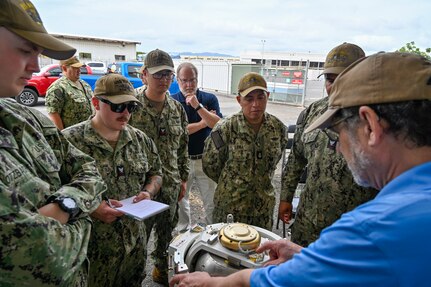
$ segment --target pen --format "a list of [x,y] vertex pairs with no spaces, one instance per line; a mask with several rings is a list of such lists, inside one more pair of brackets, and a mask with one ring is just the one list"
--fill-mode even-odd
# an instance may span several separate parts
[[106,203],[107,203],[109,207],[114,208],[114,207],[111,203],[109,198],[106,196],[104,196],[104,199]]

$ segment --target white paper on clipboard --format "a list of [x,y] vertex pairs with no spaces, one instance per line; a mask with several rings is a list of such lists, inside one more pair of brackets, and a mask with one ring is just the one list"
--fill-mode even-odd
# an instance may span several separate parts
[[123,206],[115,208],[115,209],[125,213],[126,214],[133,217],[138,220],[143,220],[166,210],[169,208],[169,205],[155,201],[151,200],[142,200],[136,203],[133,203],[134,196],[127,198],[120,201]]

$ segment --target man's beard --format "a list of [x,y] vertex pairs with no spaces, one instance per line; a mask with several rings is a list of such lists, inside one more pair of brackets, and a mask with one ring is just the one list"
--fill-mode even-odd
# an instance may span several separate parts
[[372,186],[370,182],[366,180],[364,175],[366,171],[371,169],[373,163],[370,157],[362,150],[358,144],[354,143],[350,147],[350,151],[352,156],[351,160],[347,162],[349,168],[351,172],[355,182],[359,185],[363,187],[368,187]]

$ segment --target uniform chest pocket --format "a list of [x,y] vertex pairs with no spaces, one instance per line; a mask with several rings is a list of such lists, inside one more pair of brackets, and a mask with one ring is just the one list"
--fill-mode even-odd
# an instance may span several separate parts
[[177,126],[173,125],[175,126],[169,126],[168,130],[169,134],[169,139],[172,149],[176,150],[179,148],[180,144],[180,139],[184,131],[181,126]]
[[229,147],[231,151],[230,153],[232,158],[235,162],[238,162],[246,164],[251,164],[254,156],[252,155],[254,154],[253,150],[251,146],[246,144],[243,142],[235,142],[234,144]]
[[70,97],[74,102],[79,103],[83,103],[87,101],[86,97],[83,91],[81,94],[81,92],[73,91],[70,93]]
[[145,174],[149,171],[149,167],[148,160],[146,159],[138,159],[139,162],[134,164],[130,166],[130,175],[133,176],[141,177],[145,177]]
[[127,167],[126,174],[128,174],[124,177],[121,178],[127,181],[128,189],[131,189],[131,190],[125,190],[126,193],[130,193],[132,189],[133,192],[139,192],[143,187],[144,186],[147,179],[146,176],[149,170],[149,166],[147,161],[143,161],[139,160],[139,162],[135,162],[131,165]]
[[265,152],[266,153],[265,158],[269,165],[269,167],[272,167],[276,165],[281,157],[281,155],[283,151],[283,147],[281,146],[281,142],[280,138],[274,138],[273,140],[272,138],[268,145]]

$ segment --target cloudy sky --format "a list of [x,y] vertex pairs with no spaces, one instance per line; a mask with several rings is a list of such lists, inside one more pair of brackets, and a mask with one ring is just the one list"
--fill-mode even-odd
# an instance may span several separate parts
[[262,51],[263,42],[265,51],[309,52],[326,54],[333,47],[346,41],[360,45],[368,54],[380,51],[393,51],[413,40],[420,49],[431,47],[431,0],[363,0],[359,1],[339,0],[326,1],[312,0],[191,0],[121,0],[33,0],[48,31],[52,33],[91,36],[138,41],[142,43],[137,50],[145,52],[158,48],[171,52],[213,52],[239,56],[242,51]]

